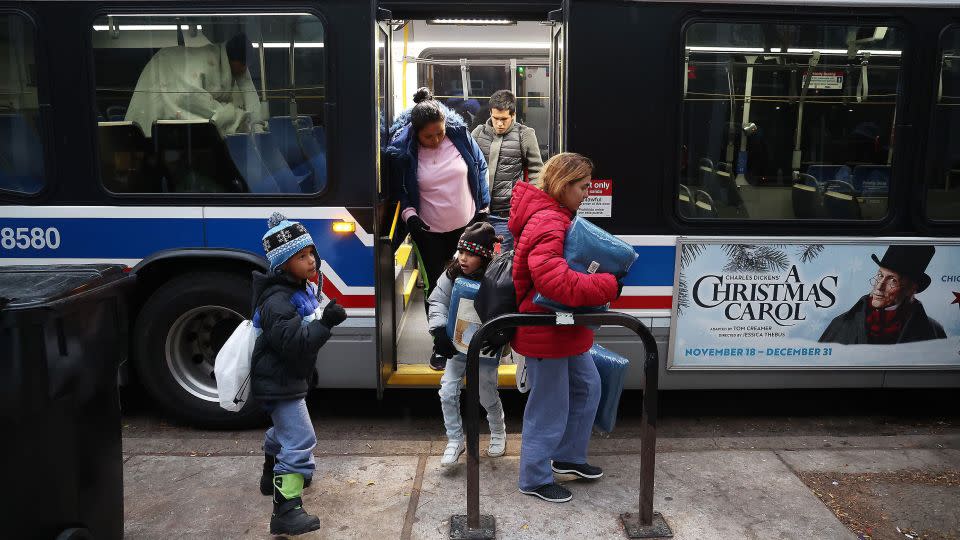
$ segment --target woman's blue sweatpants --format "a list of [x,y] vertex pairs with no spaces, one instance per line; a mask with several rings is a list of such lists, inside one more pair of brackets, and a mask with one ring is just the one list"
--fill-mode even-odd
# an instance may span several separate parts
[[530,389],[523,420],[519,483],[520,489],[529,491],[554,481],[550,460],[582,464],[587,462],[587,449],[600,398],[600,377],[593,359],[589,352],[565,358],[526,358],[527,379]]

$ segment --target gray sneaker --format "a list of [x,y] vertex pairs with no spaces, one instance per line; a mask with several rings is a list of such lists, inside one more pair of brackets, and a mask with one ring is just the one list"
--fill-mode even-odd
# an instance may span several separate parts
[[572,498],[572,493],[567,489],[561,485],[556,483],[551,483],[539,487],[533,490],[518,490],[523,494],[535,496],[549,502],[560,503],[569,502]]

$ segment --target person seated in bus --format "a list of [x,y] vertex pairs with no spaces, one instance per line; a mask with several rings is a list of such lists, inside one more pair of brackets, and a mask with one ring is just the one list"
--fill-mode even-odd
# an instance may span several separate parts
[[176,46],[160,49],[145,66],[139,78],[125,116],[125,120],[134,122],[142,128],[146,137],[152,137],[152,124],[158,120],[208,120],[214,123],[223,135],[241,132],[262,131],[265,126],[266,107],[262,107],[255,87],[246,65],[249,42],[244,34],[238,34],[225,43],[213,44],[197,47]]
[[[486,180],[487,166],[481,150],[470,135],[461,117],[435,100],[428,88],[419,88],[414,97],[415,106],[398,116],[390,130],[392,139],[385,151],[391,163],[392,196],[400,203],[402,217],[420,257],[426,296],[438,280],[455,250],[459,239],[468,224],[486,220],[490,198]],[[442,371],[448,358],[434,350],[430,360],[430,368]]]
[[[466,356],[457,350],[447,332],[451,295],[455,281],[461,276],[478,282],[494,255],[494,243],[500,240],[489,223],[480,222],[469,225],[457,243],[457,256],[451,260],[440,277],[428,299],[428,328],[434,337],[437,352],[451,357],[442,378],[439,393],[448,442],[441,459],[441,465],[446,466],[455,464],[465,448],[464,435],[460,410],[460,391],[466,368]],[[486,410],[490,431],[490,440],[487,453],[491,457],[501,457],[505,451],[506,438],[503,407],[497,391],[499,354],[506,338],[489,340],[483,351],[484,357],[481,361],[479,378],[480,402]]]
[[506,225],[509,214],[512,191],[516,183],[522,181],[537,181],[543,165],[535,130],[516,121],[517,103],[515,95],[510,90],[499,90],[494,92],[489,101],[490,117],[485,123],[476,127],[471,134],[483,152],[488,165],[488,181],[491,193],[490,220],[499,234],[505,238],[502,249],[506,251],[513,249],[513,238]]
[[[553,502],[566,502],[572,499],[571,491],[554,481],[553,473],[573,474],[586,479],[599,479],[604,471],[587,463],[587,450],[600,398],[600,376],[589,350],[593,343],[593,329],[581,326],[520,326],[511,344],[514,350],[525,356],[527,380],[530,389],[524,413],[519,478],[519,492]],[[621,295],[623,284],[614,275],[607,273],[584,274],[571,269],[564,257],[565,236],[573,217],[588,194],[593,170],[592,162],[584,156],[573,153],[561,153],[550,158],[542,168],[539,188],[532,183],[518,182],[514,188],[508,225],[516,240],[513,264],[513,278],[520,313],[546,313],[546,309],[534,304],[533,298],[538,293],[570,307],[605,305]]]
[[[263,331],[257,339],[251,361],[251,393],[271,417],[273,426],[266,431],[264,442],[264,461],[259,490],[264,495],[273,495],[273,509],[270,522],[270,533],[274,535],[296,535],[319,529],[320,520],[303,509],[302,489],[309,484],[315,469],[313,450],[316,444],[316,436],[305,401],[309,386],[308,381],[314,374],[318,351],[331,336],[331,330],[347,318],[344,308],[332,300],[320,311],[319,292],[322,288],[322,278],[317,271],[320,261],[312,237],[302,224],[286,219],[281,213],[274,213],[268,221],[268,230],[261,239],[269,264],[269,273],[253,273],[253,325]],[[310,281],[318,278],[321,284]]]
[[914,297],[925,290],[931,283],[931,278],[925,271],[935,252],[935,246],[905,245],[890,245],[880,260],[875,254],[870,255],[878,267],[876,275],[870,280],[871,288],[869,293],[859,299],[851,309],[832,320],[820,338],[819,342],[846,344],[893,344],[947,338],[942,324],[928,316],[921,302]]

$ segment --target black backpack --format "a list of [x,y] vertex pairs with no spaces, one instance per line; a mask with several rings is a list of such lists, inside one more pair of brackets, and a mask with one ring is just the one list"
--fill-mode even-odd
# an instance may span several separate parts
[[[518,311],[515,286],[512,277],[512,272],[514,251],[510,250],[501,254],[489,264],[484,274],[480,280],[480,286],[474,304],[477,313],[482,322],[486,322],[498,316],[509,313],[514,313]],[[511,328],[503,333],[507,338],[512,339],[515,329]]]

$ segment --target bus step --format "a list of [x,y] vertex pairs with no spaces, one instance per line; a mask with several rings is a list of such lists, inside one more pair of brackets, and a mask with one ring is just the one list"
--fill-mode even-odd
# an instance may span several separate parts
[[[410,388],[419,387],[439,387],[443,372],[431,370],[428,364],[399,364],[398,368],[389,378],[386,383],[388,387],[406,387]],[[498,367],[498,382],[500,388],[516,388],[516,382],[515,378],[516,364],[503,364]]]

